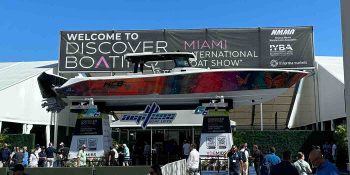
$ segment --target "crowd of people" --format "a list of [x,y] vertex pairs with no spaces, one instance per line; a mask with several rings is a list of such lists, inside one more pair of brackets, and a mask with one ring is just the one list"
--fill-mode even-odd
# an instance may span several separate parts
[[[264,154],[259,149],[258,145],[254,145],[252,153],[248,148],[246,143],[239,148],[238,150],[237,146],[233,145],[227,155],[229,162],[229,175],[248,175],[249,169],[249,162],[251,161],[255,169],[256,174],[259,175],[307,175],[315,173],[318,175],[328,174],[326,175],[338,175],[339,173],[335,165],[330,161],[334,159],[328,156],[329,150],[325,149],[322,150],[319,146],[313,147],[309,155],[309,162],[305,161],[305,157],[302,152],[298,152],[296,157],[297,159],[294,163],[292,160],[292,154],[289,150],[284,151],[282,159],[276,155],[276,151],[275,147],[271,147],[268,153]],[[336,151],[333,149],[334,155]],[[310,162],[312,166],[308,163]]]
[[[339,172],[332,162],[336,161],[336,145],[333,143],[329,144],[328,142],[321,147],[317,146],[312,149],[308,157],[309,161],[305,161],[305,157],[302,152],[298,152],[296,156],[296,161],[292,162],[292,153],[287,150],[283,152],[282,160],[277,154],[275,147],[270,147],[269,151],[265,154],[260,150],[258,145],[253,145],[253,150],[249,151],[247,143],[241,145],[239,149],[234,144],[225,156],[228,158],[230,175],[249,175],[249,166],[253,166],[257,175],[306,175],[314,173],[322,175],[322,174],[335,175]],[[0,167],[14,167],[19,164],[24,167],[60,167],[65,166],[66,161],[68,160],[69,148],[65,147],[62,141],[57,149],[53,147],[52,143],[49,143],[48,147],[37,145],[30,152],[26,146],[20,147],[14,147],[12,151],[5,142],[0,151]],[[105,154],[104,166],[129,166],[131,157],[129,147],[125,144],[113,144]],[[199,174],[200,158],[196,143],[191,145],[188,141],[184,140],[181,150],[182,154],[181,158],[187,159],[187,172],[191,175],[195,175]],[[82,144],[77,155],[77,165],[81,167],[87,166],[86,144]],[[144,157],[151,156],[152,148],[146,141],[143,150]],[[150,169],[154,174],[159,174],[159,168],[156,166]]]
[[106,161],[105,165],[108,166],[129,166],[131,161],[130,150],[127,144],[123,144],[117,145],[119,144],[114,144],[110,147],[110,151],[106,153],[105,158]]
[[[58,167],[63,166],[65,161],[68,160],[68,156],[69,148],[65,147],[62,141],[57,149],[53,148],[52,143],[49,143],[48,147],[38,145],[40,144],[35,145],[35,148],[29,151],[27,146],[19,147],[14,147],[12,151],[5,142],[0,151],[0,167],[13,167],[18,164],[20,164],[24,167],[53,167],[54,165]],[[54,158],[56,153],[56,159]]]

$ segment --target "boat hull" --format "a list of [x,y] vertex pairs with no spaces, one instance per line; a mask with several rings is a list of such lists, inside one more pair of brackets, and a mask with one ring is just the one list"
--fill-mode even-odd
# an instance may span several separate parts
[[216,70],[208,72],[181,73],[164,75],[125,77],[120,78],[116,77],[100,78],[84,78],[70,82],[69,81],[61,87],[54,89],[59,96],[68,98],[69,100],[76,101],[82,100],[85,98],[94,98],[95,101],[102,101],[111,106],[115,105],[119,106],[144,105],[154,102],[161,104],[171,105],[184,104],[198,104],[200,100],[215,99],[219,96],[224,96],[225,99],[232,99],[234,105],[254,104],[270,100],[284,92],[298,82],[302,78],[307,76],[308,72],[282,70],[278,71],[248,70]]

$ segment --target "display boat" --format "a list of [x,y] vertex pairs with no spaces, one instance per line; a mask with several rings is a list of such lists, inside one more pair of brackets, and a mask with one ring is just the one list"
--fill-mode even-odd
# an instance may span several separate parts
[[[194,54],[186,52],[169,52],[167,53],[134,53],[125,55],[125,59],[134,65],[134,72],[123,75],[96,77],[77,77],[67,80],[61,77],[45,74],[41,75],[38,79],[42,91],[43,97],[47,98],[52,97],[58,97],[73,102],[83,101],[87,98],[93,98],[96,103],[103,104],[104,107],[114,107],[118,110],[125,108],[140,106],[141,110],[146,105],[154,102],[164,106],[172,106],[176,108],[183,108],[180,106],[197,106],[204,102],[219,98],[223,98],[233,107],[243,105],[262,103],[272,99],[281,94],[297,83],[301,79],[309,74],[309,72],[293,70],[269,69],[236,68],[226,69],[215,69],[195,68],[191,66],[191,60],[196,59]],[[161,65],[162,63],[166,65],[165,67],[173,66],[171,69],[165,69],[155,68],[156,65]],[[151,68],[146,70],[146,66]],[[50,78],[47,76],[55,76]]]

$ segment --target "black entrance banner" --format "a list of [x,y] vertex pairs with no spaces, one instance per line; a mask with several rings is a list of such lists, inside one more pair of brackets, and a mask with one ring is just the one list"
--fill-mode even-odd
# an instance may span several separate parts
[[231,133],[230,121],[228,116],[205,116],[203,119],[202,133]]
[[[313,27],[286,27],[284,28],[262,28],[240,29],[204,29],[182,30],[124,30],[120,31],[116,30],[110,31],[61,31],[59,69],[62,72],[94,72],[131,71],[133,66],[124,59],[125,53],[156,52],[171,52],[175,51],[192,52],[197,56],[197,60],[190,61],[194,67],[209,68],[303,68],[314,66],[313,42]],[[162,65],[157,63],[153,63],[155,67]]]
[[102,118],[78,118],[76,122],[76,125],[74,135],[102,135]]

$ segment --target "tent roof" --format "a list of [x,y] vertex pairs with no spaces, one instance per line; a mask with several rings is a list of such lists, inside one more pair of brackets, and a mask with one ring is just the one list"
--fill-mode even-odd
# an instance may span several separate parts
[[52,68],[57,67],[57,61],[36,61],[34,62],[0,62],[0,91],[19,83],[24,81],[41,73]]

